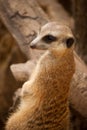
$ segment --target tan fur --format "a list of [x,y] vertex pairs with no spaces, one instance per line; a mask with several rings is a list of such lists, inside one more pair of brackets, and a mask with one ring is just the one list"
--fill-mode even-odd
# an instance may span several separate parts
[[21,94],[21,103],[16,112],[12,114],[7,122],[6,129],[7,130],[68,130],[69,124],[69,111],[68,102],[69,88],[72,77],[74,73],[75,68],[74,64],[73,51],[73,47],[69,48],[67,48],[63,43],[59,45],[57,41],[54,45],[56,46],[54,46],[52,45],[43,55],[38,62],[36,67],[30,79],[30,81],[27,81],[23,86]]

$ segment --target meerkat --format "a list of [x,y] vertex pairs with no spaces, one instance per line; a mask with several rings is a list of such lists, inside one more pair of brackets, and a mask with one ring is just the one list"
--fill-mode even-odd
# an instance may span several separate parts
[[21,100],[20,104],[17,109],[9,118],[6,124],[6,130],[69,130],[69,107],[68,102],[69,88],[72,77],[75,71],[75,66],[73,53],[73,49],[74,37],[70,28],[64,25],[58,25],[58,24],[54,22],[46,24],[42,27],[37,37],[31,42],[30,47],[33,48],[42,49],[47,50],[40,58],[38,62],[37,63],[36,67],[31,76],[29,81],[25,82],[22,88],[21,93]]

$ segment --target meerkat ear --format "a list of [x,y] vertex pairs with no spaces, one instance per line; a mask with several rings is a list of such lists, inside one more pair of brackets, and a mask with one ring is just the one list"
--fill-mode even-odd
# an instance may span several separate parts
[[72,47],[73,43],[74,45],[75,39],[72,37],[71,37],[66,40],[66,44],[67,48],[68,48]]

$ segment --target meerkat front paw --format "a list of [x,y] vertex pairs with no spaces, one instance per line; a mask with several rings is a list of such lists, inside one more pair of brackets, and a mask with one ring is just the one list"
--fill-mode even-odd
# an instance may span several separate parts
[[29,96],[30,96],[34,93],[33,92],[31,85],[31,81],[27,81],[27,83],[26,81],[22,87],[21,92],[20,96],[21,94],[21,97],[24,97],[28,95]]

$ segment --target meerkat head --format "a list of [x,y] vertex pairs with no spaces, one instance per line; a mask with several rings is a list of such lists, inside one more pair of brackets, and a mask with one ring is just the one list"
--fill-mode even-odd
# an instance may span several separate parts
[[64,25],[61,25],[56,22],[51,22],[49,23],[48,23],[42,27],[36,38],[30,43],[30,47],[33,49],[47,50],[48,49],[56,49],[61,47],[65,49],[65,48],[68,49],[72,47],[75,40],[74,41],[74,37],[71,30],[68,26]]

